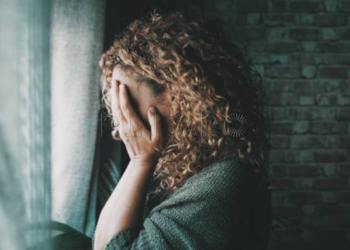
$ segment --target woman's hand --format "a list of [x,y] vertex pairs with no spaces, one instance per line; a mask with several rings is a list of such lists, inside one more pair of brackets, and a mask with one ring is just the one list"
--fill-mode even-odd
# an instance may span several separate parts
[[121,85],[116,81],[112,81],[111,96],[113,116],[119,120],[118,130],[121,138],[125,144],[131,160],[117,185],[102,210],[96,228],[94,242],[94,249],[99,250],[105,249],[108,242],[116,235],[126,230],[134,228],[139,228],[143,221],[144,206],[146,198],[147,189],[157,157],[157,152],[155,148],[160,146],[162,141],[160,116],[154,112],[148,112],[148,117],[151,128],[151,132],[147,129],[141,120],[137,115],[130,103],[127,89],[125,85]]
[[130,102],[127,88],[125,84],[121,84],[117,81],[112,81],[111,96],[113,114],[117,119],[119,123],[118,128],[119,135],[126,147],[128,153],[131,160],[140,161],[152,161],[158,157],[158,153],[156,149],[162,146],[163,140],[160,117],[155,107],[148,108],[148,117],[151,129],[150,132],[145,126],[142,121],[136,113]]

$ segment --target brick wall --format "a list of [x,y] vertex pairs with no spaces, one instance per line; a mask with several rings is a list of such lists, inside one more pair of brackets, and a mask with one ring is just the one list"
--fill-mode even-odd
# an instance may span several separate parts
[[[273,206],[275,218],[284,217],[299,227],[298,236],[293,235],[291,226],[283,230],[276,225],[281,237],[279,241],[273,233],[271,249],[291,249],[298,246],[302,249],[318,249],[317,244],[326,248],[328,244],[340,247],[343,241],[350,238],[350,115],[350,0],[223,0],[212,1],[208,0],[203,2],[205,10],[212,16],[221,18],[232,40],[239,41],[248,50],[252,63],[263,76],[267,94],[268,105],[266,112],[271,119],[271,141],[272,149],[270,154],[271,178],[273,186]],[[313,239],[313,243],[308,246],[306,242]],[[279,247],[284,241],[289,243]],[[298,245],[294,242],[304,242]]]

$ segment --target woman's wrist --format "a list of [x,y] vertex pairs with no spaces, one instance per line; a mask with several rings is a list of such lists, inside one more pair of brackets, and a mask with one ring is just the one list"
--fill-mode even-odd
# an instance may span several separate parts
[[157,164],[158,159],[152,157],[148,157],[146,158],[135,158],[131,159],[128,165],[127,169],[135,174],[143,176],[141,179],[145,179],[147,184],[151,176],[152,176]]
[[142,167],[146,168],[150,168],[155,167],[158,161],[158,157],[155,155],[151,155],[147,156],[143,156],[135,157],[131,159],[130,158],[130,163],[133,165]]

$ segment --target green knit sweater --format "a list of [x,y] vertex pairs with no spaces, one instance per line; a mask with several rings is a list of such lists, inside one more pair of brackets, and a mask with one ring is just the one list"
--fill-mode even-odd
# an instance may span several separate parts
[[142,229],[132,229],[124,231],[115,236],[107,245],[105,249],[110,250],[120,249],[163,250],[171,249],[182,250],[230,249],[241,250],[249,249],[253,250],[267,249],[268,245],[271,226],[271,196],[268,182],[264,181],[248,167],[247,160],[242,160],[233,155],[229,155],[202,169],[199,173],[187,179],[182,186],[174,191],[158,204],[153,207],[145,218]]

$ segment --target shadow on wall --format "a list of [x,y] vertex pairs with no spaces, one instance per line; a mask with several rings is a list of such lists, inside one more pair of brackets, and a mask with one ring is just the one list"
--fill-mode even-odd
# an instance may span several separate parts
[[345,240],[345,237],[337,232],[333,231],[329,232],[325,232],[316,237],[312,240],[303,242],[301,241],[297,241],[279,242],[275,240],[272,242],[269,249],[274,250],[296,250],[294,249],[303,250],[328,250],[332,249],[341,250],[350,250],[350,242]]

